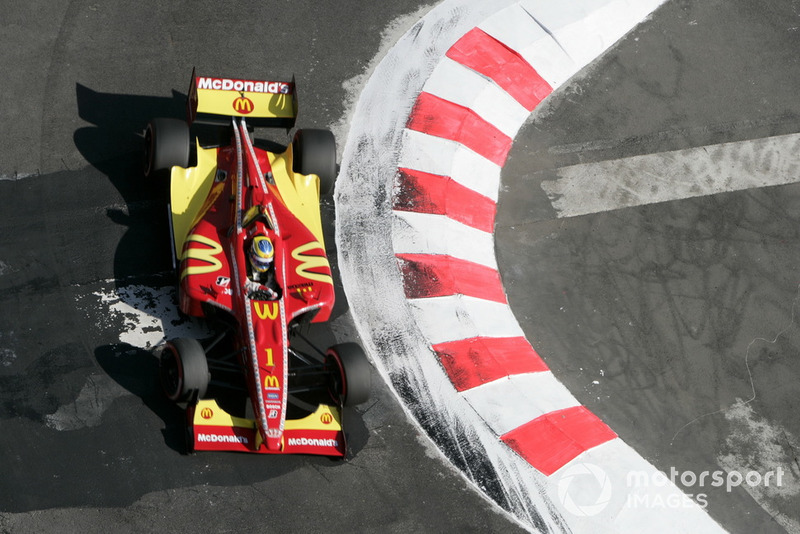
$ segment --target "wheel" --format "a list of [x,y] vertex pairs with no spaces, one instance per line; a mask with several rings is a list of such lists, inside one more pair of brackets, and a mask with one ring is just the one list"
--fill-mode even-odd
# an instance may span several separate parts
[[302,174],[315,174],[319,177],[321,194],[327,194],[332,191],[337,174],[336,165],[336,145],[334,136],[330,131],[319,129],[301,129],[296,132],[293,141],[293,170]]
[[340,400],[344,406],[354,406],[369,400],[371,385],[371,366],[362,348],[354,343],[346,343],[331,347],[326,354],[326,363],[330,376],[329,390],[335,400]]
[[163,391],[170,400],[177,402],[182,402],[200,399],[205,395],[210,380],[210,376],[205,352],[198,340],[187,338],[179,338],[167,342],[161,354],[159,365],[159,375]]
[[145,131],[144,170],[145,176],[150,177],[160,171],[167,170],[174,166],[188,167],[191,146],[189,128],[186,122],[178,119],[164,118],[156,118],[149,122]]

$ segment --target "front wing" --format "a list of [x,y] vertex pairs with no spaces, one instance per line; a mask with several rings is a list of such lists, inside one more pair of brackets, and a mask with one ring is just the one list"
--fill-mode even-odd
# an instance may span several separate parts
[[302,419],[286,419],[281,450],[269,450],[264,443],[256,421],[251,419],[235,417],[224,411],[213,399],[200,401],[187,410],[192,451],[232,451],[271,454],[307,454],[337,457],[344,457],[346,453],[345,435],[342,429],[342,414],[338,407],[323,404],[319,405],[318,410]]

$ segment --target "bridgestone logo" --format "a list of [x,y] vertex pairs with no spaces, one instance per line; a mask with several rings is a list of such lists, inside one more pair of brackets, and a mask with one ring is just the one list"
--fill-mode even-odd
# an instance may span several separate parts
[[304,438],[289,438],[288,442],[289,446],[309,446],[330,447],[334,447],[338,448],[339,445],[337,440],[333,439],[326,439]]
[[292,84],[287,82],[254,81],[250,80],[237,80],[221,78],[197,77],[197,89],[204,89],[261,93],[278,94],[292,94]]
[[249,442],[247,438],[242,436],[220,435],[214,434],[201,434],[203,433],[197,435],[197,441],[200,442],[223,443],[235,443],[248,444]]

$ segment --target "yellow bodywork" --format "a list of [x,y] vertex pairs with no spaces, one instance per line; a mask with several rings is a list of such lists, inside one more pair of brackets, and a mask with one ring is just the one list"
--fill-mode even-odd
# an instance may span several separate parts
[[296,116],[296,108],[293,94],[269,94],[271,93],[205,89],[197,88],[197,105],[196,112],[225,116],[240,116],[252,118],[272,118],[291,119]]
[[[179,259],[189,232],[202,218],[224,188],[224,182],[215,182],[217,171],[217,148],[202,148],[197,142],[197,166],[186,168],[176,166],[171,169],[171,203],[174,243],[176,255]],[[304,175],[292,171],[292,145],[290,144],[285,152],[278,154],[267,152],[275,183],[281,198],[288,209],[308,228],[324,248],[324,243],[319,201],[319,178],[316,174]],[[236,178],[230,175],[228,179]]]
[[186,168],[176,166],[171,168],[171,205],[174,242],[176,257],[180,258],[184,243],[188,233],[208,208],[213,200],[210,195],[217,168],[217,148],[204,149],[197,142],[197,166]]
[[296,118],[298,105],[296,94],[294,78],[290,81],[247,80],[201,76],[199,77],[193,69],[188,98],[189,116],[192,123],[198,116],[205,117],[246,117],[257,122],[266,118],[273,126],[292,127]]
[[319,200],[320,196],[320,188],[318,175],[313,174],[305,175],[293,172],[292,168],[293,156],[293,148],[291,143],[281,155],[268,152],[270,164],[276,185],[285,205],[312,233],[319,242],[324,246]]
[[221,409],[215,400],[211,399],[202,399],[198,401],[193,420],[193,425],[205,426],[237,427],[255,429],[257,423],[253,420],[233,416]]
[[[225,411],[212,399],[200,399],[197,404],[192,423],[197,426],[214,426],[234,428],[257,429],[257,422],[252,419],[242,418],[233,416]],[[286,419],[284,430],[311,430],[342,431],[341,412],[335,407],[321,403],[315,412],[299,419]]]

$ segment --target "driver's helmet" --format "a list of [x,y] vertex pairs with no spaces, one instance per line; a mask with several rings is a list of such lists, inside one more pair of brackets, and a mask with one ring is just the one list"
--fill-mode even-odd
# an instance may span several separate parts
[[266,272],[271,266],[274,256],[274,247],[271,240],[267,236],[259,235],[254,238],[249,252],[249,259],[252,267],[255,272],[262,273]]

